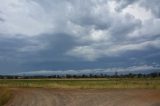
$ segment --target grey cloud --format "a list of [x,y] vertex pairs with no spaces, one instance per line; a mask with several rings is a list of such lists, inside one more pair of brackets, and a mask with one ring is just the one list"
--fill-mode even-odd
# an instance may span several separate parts
[[157,40],[149,41],[145,41],[137,43],[133,43],[127,42],[123,44],[123,43],[118,44],[114,44],[110,45],[104,43],[100,43],[95,45],[93,44],[94,45],[84,46],[80,46],[75,48],[70,52],[67,54],[72,55],[73,55],[77,57],[83,57],[85,59],[89,59],[87,60],[93,61],[99,58],[104,57],[121,56],[123,53],[133,51],[142,51],[148,49],[149,47],[158,48],[159,50],[160,41],[158,38]]
[[141,21],[136,19],[133,19],[135,18],[130,15],[128,13],[125,17],[124,15],[124,18],[119,17],[121,18],[115,20],[115,22],[113,22],[113,24],[111,28],[110,27],[110,32],[111,32],[113,36],[117,36],[114,38],[117,38],[119,41],[123,39],[130,33],[131,33],[137,29],[141,27]]
[[3,17],[3,12],[0,11],[0,22],[4,22],[5,20]]
[[44,61],[46,57],[47,60],[55,61],[56,60],[60,61],[58,60],[65,60],[66,56],[65,58],[65,52],[67,51],[76,45],[76,42],[75,42],[73,37],[64,33],[56,33],[54,34],[46,34],[45,36],[43,35],[39,36],[39,38],[36,38],[40,41],[44,43],[45,43],[46,41],[48,46],[43,51],[39,52],[39,56],[41,56],[38,58],[42,58],[42,61]]
[[[70,35],[60,34],[55,34],[54,36],[49,34],[42,35],[38,37],[16,37],[0,36],[0,66],[3,73],[9,73],[18,72],[25,70],[25,71],[30,70],[36,69],[39,67],[43,69],[44,68],[51,67],[53,64],[53,66],[58,63],[59,64],[63,64],[60,62],[66,61],[70,61],[69,57],[66,57],[64,54],[66,51],[74,45],[74,42]],[[61,67],[61,65],[59,66],[54,66],[57,67]],[[3,71],[3,70],[7,70],[4,72]],[[43,63],[43,64],[40,63],[44,62]]]
[[118,7],[115,9],[118,11],[120,11],[129,5],[132,4],[138,0],[116,0],[118,3]]
[[0,17],[0,22],[4,22],[5,20],[4,19]]
[[[0,20],[0,61],[2,69],[10,70],[12,69],[7,68],[6,69],[7,65],[12,67],[17,66],[13,69],[24,70],[24,71],[31,70],[39,70],[46,69],[50,70],[54,69],[59,69],[59,67],[66,68],[77,68],[104,67],[110,64],[116,64],[116,65],[121,63],[125,64],[130,65],[134,62],[140,63],[138,61],[144,62],[148,59],[153,60],[148,62],[158,62],[159,54],[154,54],[153,51],[159,53],[160,49],[159,47],[160,41],[159,22],[159,5],[154,5],[160,2],[157,0],[150,1],[144,0],[118,0],[114,1],[110,0],[64,0],[58,1],[60,0],[20,0],[3,0],[0,5],[0,9],[3,13],[3,16]],[[141,7],[151,11],[151,15],[156,14],[148,19],[142,20],[135,17],[137,14],[143,18],[143,14],[136,13],[134,14],[128,13],[124,13],[123,10],[127,9],[127,6],[132,6],[135,5]],[[8,65],[3,64],[4,59]],[[130,57],[136,58],[131,60]],[[14,65],[10,65],[13,63],[14,61]],[[123,58],[127,58],[126,60]],[[119,11],[115,10],[118,9]]]
[[[101,1],[103,2],[100,2],[92,0],[93,1],[87,1],[86,3],[86,1],[82,3],[81,1],[77,2],[72,2],[71,9],[72,10],[68,13],[72,14],[70,16],[71,22],[81,25],[85,27],[87,27],[94,26],[95,28],[102,29],[106,29],[110,26],[112,18],[109,14],[108,7],[106,5],[107,2]],[[82,5],[79,5],[80,4]]]
[[116,10],[120,11],[127,7],[128,6],[133,4],[136,3],[141,6],[147,9],[147,10],[151,10],[153,14],[157,17],[160,17],[160,1],[158,0],[148,0],[150,1],[146,0],[116,0],[118,3],[118,8],[117,6]]
[[100,73],[111,75],[111,74],[115,74],[115,72],[118,72],[120,74],[135,73],[149,73],[160,69],[160,67],[146,65],[142,65],[140,66],[124,67],[111,68],[97,69],[91,69],[75,70],[45,70],[37,71],[25,72],[17,73],[17,75],[68,75],[66,74],[74,75],[91,74],[102,74]]
[[[14,66],[13,64],[15,64],[15,66],[19,66],[22,62],[23,64],[23,61],[27,60],[26,59],[29,60],[29,58],[33,56],[32,54],[34,54],[34,52],[30,50],[30,52],[22,52],[21,49],[23,49],[27,46],[32,46],[32,44],[30,44],[30,42],[22,38],[9,38],[3,37],[5,38],[0,37],[1,41],[0,39],[0,61],[1,65],[0,66],[3,67],[9,68],[10,66]],[[5,68],[3,69],[2,67],[1,70],[5,70]],[[27,59],[28,58],[25,57],[30,57]]]
[[144,6],[147,10],[151,10],[154,15],[159,18],[160,18],[160,1],[158,0],[151,0],[153,1],[149,0],[150,1],[146,0],[142,0],[140,4],[140,5]]
[[17,0],[13,0],[5,1],[7,0],[2,0],[0,6],[0,10],[3,14],[3,18],[5,21],[5,22],[0,24],[0,32],[3,34],[12,35],[16,35],[20,34],[21,35],[32,36],[40,34],[45,32],[49,32],[52,30],[53,26],[51,23],[52,22],[48,15],[45,12],[37,3],[30,0],[27,1],[23,0],[19,1]]

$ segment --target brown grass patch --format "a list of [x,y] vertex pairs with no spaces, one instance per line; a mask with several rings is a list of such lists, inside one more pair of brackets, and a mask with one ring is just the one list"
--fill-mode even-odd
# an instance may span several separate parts
[[6,88],[0,88],[0,106],[2,106],[8,102],[12,95],[10,90]]

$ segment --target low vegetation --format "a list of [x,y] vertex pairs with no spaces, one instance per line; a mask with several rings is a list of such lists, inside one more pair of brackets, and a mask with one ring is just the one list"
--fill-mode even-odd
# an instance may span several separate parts
[[89,78],[81,79],[83,78],[77,79],[67,79],[63,78],[61,79],[1,79],[0,82],[0,86],[3,87],[34,87],[51,88],[94,88],[98,89],[105,88],[152,88],[156,89],[160,88],[160,78]]
[[10,99],[12,95],[9,89],[4,88],[0,88],[0,106],[2,106],[6,103],[7,103],[9,99]]

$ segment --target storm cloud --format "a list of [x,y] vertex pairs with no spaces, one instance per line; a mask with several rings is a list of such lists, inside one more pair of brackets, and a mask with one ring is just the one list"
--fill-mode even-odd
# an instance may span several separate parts
[[146,0],[80,0],[12,0],[0,0],[0,70],[0,74],[17,73],[44,70],[68,70],[73,69],[77,70],[94,69],[105,69],[108,67],[129,67],[142,65],[156,66],[160,64],[160,44],[160,0],[154,0],[150,1]]

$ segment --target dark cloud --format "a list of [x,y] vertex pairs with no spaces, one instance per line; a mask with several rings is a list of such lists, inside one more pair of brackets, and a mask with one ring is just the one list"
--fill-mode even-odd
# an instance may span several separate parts
[[110,30],[113,36],[117,36],[115,38],[119,41],[126,40],[124,38],[130,33],[136,30],[136,29],[141,27],[141,21],[139,20],[134,19],[134,17],[130,15],[126,14],[128,15],[124,16],[124,18],[117,19],[114,25],[112,25],[111,30]]
[[148,1],[146,0],[118,0],[114,1],[110,0],[72,0],[61,0],[63,1],[55,0],[20,0],[22,1],[14,0],[2,0],[0,7],[0,14],[3,13],[3,18],[0,18],[0,73],[17,73],[44,70],[69,70],[71,69],[80,71],[86,69],[110,69],[110,67],[129,67],[142,65],[143,66],[149,66],[153,63],[157,65],[160,64],[159,57],[160,59],[160,33],[159,26],[160,28],[159,14],[160,16],[159,0]]

